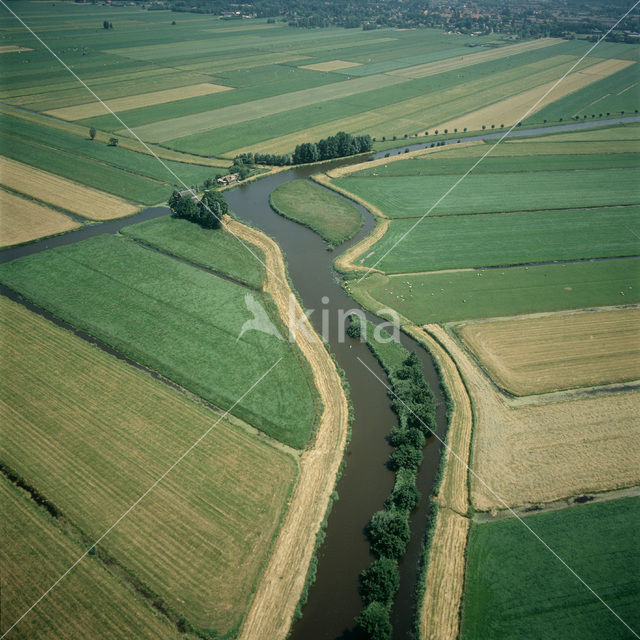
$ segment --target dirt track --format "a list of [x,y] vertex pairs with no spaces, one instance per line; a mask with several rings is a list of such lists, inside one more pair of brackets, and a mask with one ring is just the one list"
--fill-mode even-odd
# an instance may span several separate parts
[[[348,429],[348,405],[335,364],[308,322],[304,321],[310,333],[299,331],[296,337],[298,345],[311,366],[315,382],[323,403],[323,410],[315,441],[301,456],[299,480],[287,514],[240,634],[240,640],[275,639],[286,638],[303,588],[315,544],[315,536],[324,518],[345,448]],[[261,232],[232,220],[224,225],[243,239],[255,244],[264,251],[269,272],[265,289],[272,296],[286,324],[288,318],[291,291],[287,281],[284,263],[280,250],[276,243]],[[304,314],[296,298],[296,312],[301,318]]]
[[446,460],[446,467],[438,495],[439,508],[426,578],[426,589],[421,612],[421,639],[456,640],[459,629],[459,612],[463,595],[466,540],[470,522],[466,516],[468,508],[468,467],[473,420],[472,408],[465,386],[453,360],[431,333],[436,327],[429,326],[425,330],[415,326],[404,326],[405,330],[419,341],[425,344],[439,365],[444,382],[450,393],[454,404],[447,439],[448,448],[443,454]]

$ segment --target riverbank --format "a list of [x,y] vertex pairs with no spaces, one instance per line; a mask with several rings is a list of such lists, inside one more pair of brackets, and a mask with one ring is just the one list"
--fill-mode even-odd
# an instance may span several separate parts
[[[256,638],[285,638],[291,626],[296,607],[303,589],[315,546],[315,535],[309,534],[319,530],[323,522],[336,481],[347,440],[348,428],[348,404],[338,371],[323,343],[305,318],[303,322],[306,329],[296,332],[297,343],[312,368],[315,383],[322,399],[324,409],[313,445],[304,452],[300,460],[300,477],[286,517],[240,634],[240,640],[252,640]],[[288,319],[290,301],[294,299],[296,318],[304,318],[304,313],[288,283],[283,256],[277,244],[263,233],[232,219],[224,225],[239,237],[259,247],[265,254],[268,273],[265,289],[272,297],[284,321]]]

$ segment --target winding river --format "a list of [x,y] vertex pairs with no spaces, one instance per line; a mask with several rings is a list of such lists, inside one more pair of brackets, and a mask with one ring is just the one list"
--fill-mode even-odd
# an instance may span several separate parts
[[[372,560],[364,529],[372,514],[382,507],[393,485],[394,475],[385,466],[391,450],[385,438],[397,420],[390,408],[386,390],[359,360],[361,360],[382,379],[386,379],[380,366],[364,344],[348,338],[343,342],[338,334],[339,313],[360,307],[342,290],[340,279],[331,266],[336,253],[328,252],[322,239],[309,229],[275,214],[268,204],[271,191],[281,184],[296,179],[307,179],[319,167],[301,167],[272,175],[224,192],[230,207],[239,219],[262,230],[275,239],[285,254],[291,279],[306,309],[314,311],[309,318],[319,333],[328,328],[328,345],[348,378],[355,417],[351,440],[345,455],[346,466],[337,486],[339,497],[328,520],[326,540],[320,550],[317,576],[301,619],[293,626],[291,637],[295,640],[346,640],[360,637],[353,623],[362,606],[358,591],[358,575]],[[407,552],[400,566],[401,584],[392,612],[394,640],[404,640],[412,637],[413,598],[422,541],[426,532],[429,496],[440,458],[440,444],[431,437],[424,451],[424,460],[418,475],[418,487],[422,494],[422,501],[411,517],[411,538]],[[69,233],[0,252],[0,262],[107,233],[116,233],[124,226],[167,214],[166,207],[151,207],[127,219],[89,225]],[[400,338],[405,347],[418,353],[427,379],[438,402],[437,422],[440,433],[444,432],[445,416],[437,375],[429,354],[404,333]],[[579,122],[530,130],[517,130],[518,136],[590,127],[613,123],[638,121],[638,116],[602,122]],[[364,225],[355,238],[340,247],[341,252],[369,234],[376,223],[369,212],[358,205],[364,217]],[[378,157],[424,147],[422,142],[376,154]],[[504,134],[496,131],[465,140],[498,138]],[[355,161],[351,159],[323,165],[323,170]],[[381,320],[369,315],[376,324]],[[458,142],[456,137],[447,143]]]

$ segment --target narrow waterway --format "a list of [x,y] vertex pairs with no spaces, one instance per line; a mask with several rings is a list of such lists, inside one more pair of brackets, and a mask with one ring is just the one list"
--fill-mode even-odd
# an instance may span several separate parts
[[[294,625],[291,637],[295,640],[329,640],[358,638],[353,619],[361,609],[357,576],[373,560],[363,531],[372,514],[381,508],[393,485],[394,475],[385,467],[391,449],[385,439],[396,421],[385,389],[366,367],[386,381],[382,369],[364,344],[338,334],[339,319],[350,310],[360,308],[344,291],[332,266],[336,253],[328,252],[322,239],[307,228],[276,215],[268,204],[269,195],[274,188],[293,179],[304,178],[331,165],[319,167],[296,168],[246,184],[225,192],[229,205],[238,218],[264,231],[275,239],[284,252],[292,281],[306,309],[314,310],[309,318],[320,334],[324,331],[330,349],[348,378],[355,417],[352,427],[352,438],[345,455],[346,466],[337,488],[340,498],[335,504],[328,521],[326,539],[320,551],[316,583],[312,587],[301,619]],[[418,476],[418,486],[422,494],[421,503],[411,517],[411,541],[401,565],[401,585],[392,613],[395,640],[411,638],[411,621],[413,614],[413,596],[422,541],[426,531],[429,496],[440,458],[440,444],[432,437],[424,450],[424,460]],[[126,219],[89,225],[63,235],[0,251],[0,263],[47,249],[69,244],[104,233],[116,233],[124,226],[168,214],[166,207],[152,207]],[[444,406],[440,395],[438,378],[430,358],[424,349],[406,335],[402,335],[401,340],[405,347],[418,353],[427,379],[439,404],[437,414],[438,429],[442,434],[445,426]],[[519,129],[512,132],[512,137],[578,129],[639,120],[638,116],[602,121],[576,122],[528,130]],[[340,253],[370,233],[376,222],[364,208],[359,207],[364,216],[364,225],[356,237],[336,250]],[[374,155],[379,157],[425,146],[425,141]],[[499,138],[504,133],[496,131],[464,140]],[[363,161],[358,158],[338,161],[333,166]],[[457,144],[457,138],[451,138],[446,144]],[[377,323],[381,320],[369,314],[370,319]]]
[[[263,230],[277,241],[285,254],[291,279],[307,310],[313,310],[310,319],[319,334],[324,330],[330,349],[347,375],[355,417],[352,427],[352,438],[345,457],[346,466],[337,487],[339,499],[334,505],[328,522],[326,539],[320,551],[316,582],[312,587],[301,619],[294,625],[291,637],[295,640],[326,640],[358,638],[354,620],[362,605],[358,591],[358,575],[373,561],[364,530],[372,514],[381,509],[393,486],[394,474],[385,467],[391,449],[386,439],[393,425],[397,424],[386,390],[360,360],[385,381],[383,370],[364,344],[338,334],[339,320],[351,309],[361,308],[344,292],[332,265],[335,254],[327,251],[325,243],[312,231],[275,214],[268,204],[269,195],[274,188],[290,180],[304,178],[319,170],[316,166],[290,170],[225,192],[230,207],[240,219]],[[440,457],[440,444],[431,437],[424,452],[424,460],[418,476],[418,485],[423,499],[411,518],[411,541],[400,567],[401,585],[392,614],[395,640],[409,638],[413,611],[413,597],[422,542],[426,530],[429,496]],[[439,404],[437,415],[439,430],[443,432],[445,423],[444,408],[440,395],[438,378],[429,355],[407,335],[401,335],[405,347],[419,353],[427,379]],[[366,209],[359,207],[365,219],[363,227],[354,239],[339,248],[340,253],[370,233],[376,222]],[[383,320],[368,314],[369,319],[377,323]]]

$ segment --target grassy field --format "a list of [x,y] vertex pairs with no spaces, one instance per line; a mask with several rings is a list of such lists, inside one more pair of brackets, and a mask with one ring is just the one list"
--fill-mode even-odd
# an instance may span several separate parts
[[265,271],[264,267],[265,257],[260,249],[239,240],[233,234],[220,230],[206,230],[186,220],[165,217],[124,227],[121,233],[153,247],[209,269],[260,290],[264,281]]
[[515,394],[525,395],[583,386],[594,386],[640,379],[640,311],[636,309],[621,310],[522,318],[505,321],[468,323],[456,326],[456,331],[498,384]]
[[[275,438],[296,447],[304,447],[312,433],[318,417],[316,394],[306,366],[292,343],[261,331],[249,331],[239,339],[244,322],[253,318],[252,305],[265,305],[272,320],[270,302],[240,285],[234,284],[124,239],[111,236],[99,236],[87,241],[37,254],[0,266],[0,280],[37,303],[220,407],[226,409]],[[239,400],[256,380],[279,360],[268,379],[243,399]]]
[[0,246],[9,246],[26,242],[39,238],[64,232],[81,226],[81,224],[55,210],[6,191],[0,189]]
[[[95,558],[87,558],[46,598],[14,628],[7,637],[13,639],[42,640],[53,636],[60,639],[91,636],[114,640],[127,636],[146,639],[165,638],[177,639],[182,637],[174,626],[156,611],[130,587],[122,583]],[[0,600],[2,611],[0,633],[4,633],[73,563],[87,548],[66,534],[62,528],[48,513],[29,498],[27,493],[10,484],[4,476],[0,476],[0,499],[3,511],[3,520],[0,532],[2,542],[0,553],[3,568],[1,580]]]
[[[387,273],[418,272],[449,269],[549,262],[564,260],[638,255],[640,246],[636,232],[640,207],[604,208],[589,210],[553,211],[463,216],[427,217],[415,227],[415,220],[394,220],[384,237],[376,244],[363,262],[365,266],[375,266]],[[451,245],[451,238],[455,238],[455,247]]]
[[578,70],[567,75],[560,85],[554,80],[476,110],[453,119],[442,122],[437,126],[441,130],[446,129],[450,130],[467,128],[471,131],[478,131],[485,127],[511,126],[516,124],[530,112],[535,112],[600,80],[606,78],[626,68],[634,68],[637,75],[638,65],[634,61],[613,59],[600,62],[585,70]]
[[[451,196],[444,199],[435,207],[430,215],[435,216],[498,212],[527,211],[636,204],[640,203],[640,191],[637,186],[640,180],[640,168],[572,170],[568,156],[566,171],[537,171],[535,182],[524,172],[503,173],[499,175],[471,174],[457,186]],[[363,178],[342,178],[335,181],[337,185],[361,197],[380,209],[390,218],[422,217],[457,182],[460,176],[431,176],[414,176]],[[603,183],[607,185],[607,190],[602,188]]]
[[172,191],[172,186],[155,181],[82,156],[17,138],[16,136],[0,133],[0,146],[2,156],[73,181],[141,204],[151,205],[167,200]]
[[302,224],[317,232],[322,238],[332,245],[339,245],[354,236],[362,225],[363,219],[362,215],[355,207],[327,189],[316,185],[306,180],[297,180],[283,184],[275,189],[270,196],[270,204],[277,213]]
[[[461,637],[465,640],[481,638],[512,638],[615,639],[630,638],[630,632],[518,521],[512,518],[501,522],[473,525],[467,552],[468,561]],[[628,498],[526,517],[525,522],[633,629],[640,624],[637,603],[640,593],[640,557],[633,523],[640,517],[640,498]]]
[[[208,95],[232,89],[232,88],[210,83],[201,83],[199,84],[189,85],[173,89],[169,89],[138,94],[121,98],[110,99],[107,105],[111,111],[116,113],[146,106],[167,103],[204,95]],[[68,120],[81,120],[109,113],[108,109],[100,102],[90,102],[90,103],[46,111],[45,114]]]
[[374,298],[373,305],[395,308],[406,317],[418,324],[503,316],[589,307],[638,303],[638,278],[640,274],[640,259],[627,259],[553,265],[547,265],[411,275],[404,274],[387,277],[377,274],[368,277],[360,283],[349,281],[348,290],[358,299]]
[[[2,301],[3,348],[1,384],[3,423],[2,460],[58,507],[64,517],[90,539],[97,539],[191,445],[215,423],[215,427],[180,464],[99,545],[155,593],[161,601],[199,627],[223,634],[235,629],[246,612],[282,518],[297,475],[295,458],[231,421],[220,417],[164,384],[110,356],[3,297]],[[87,616],[99,623],[108,616],[114,624],[145,624],[144,607],[137,617],[129,604],[119,619],[91,587],[86,588],[87,612],[79,611],[75,601],[57,601],[58,625],[69,624],[68,636]],[[28,561],[38,563],[37,548],[47,548],[45,562],[52,579],[68,567],[73,551],[66,549],[55,555],[44,539],[33,537],[24,546],[33,547]],[[45,583],[41,566],[24,577],[29,599],[40,594]],[[11,611],[18,609],[25,596],[12,592]],[[95,560],[88,557],[72,576],[80,576]],[[155,637],[171,637],[159,631]]]
[[122,199],[99,190],[85,186],[50,173],[10,159],[0,156],[1,184],[11,189],[25,194],[57,207],[82,216],[89,219],[104,220],[126,216],[135,213],[139,207]]
[[[112,147],[99,140],[90,141],[87,128],[82,128],[77,134],[40,123],[3,113],[0,117],[0,131],[11,136],[10,140],[14,140],[19,148],[23,139],[41,147],[42,168],[47,169],[50,148],[67,152],[74,155],[108,165],[145,177],[175,185],[180,180],[188,185],[203,183],[206,178],[210,178],[225,169],[209,166],[192,164],[163,159],[162,163],[149,154],[135,152],[122,146]],[[101,186],[99,176],[95,175],[94,182],[97,186]],[[97,166],[91,162],[92,168]]]

